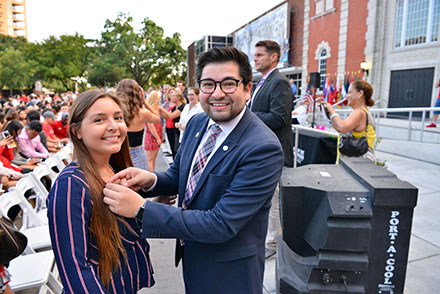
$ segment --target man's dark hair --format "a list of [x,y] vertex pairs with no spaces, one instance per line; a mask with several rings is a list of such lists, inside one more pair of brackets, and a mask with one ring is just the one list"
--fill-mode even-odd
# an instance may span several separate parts
[[179,80],[178,83],[180,83],[184,86],[186,86],[185,82],[183,80]]
[[279,45],[277,42],[270,40],[261,40],[256,43],[255,47],[265,47],[265,51],[271,55],[275,53],[277,54],[277,63],[279,62],[280,58],[281,50]]
[[248,57],[245,53],[238,49],[229,45],[228,47],[219,47],[213,48],[208,51],[203,53],[199,56],[196,70],[196,74],[197,80],[201,79],[202,72],[205,66],[212,63],[223,63],[232,61],[238,64],[239,68],[239,74],[243,80],[243,84],[244,88],[252,81],[252,69]]
[[34,130],[40,133],[42,130],[42,123],[38,120],[32,120],[31,122],[30,120],[29,126],[28,126],[30,130]]
[[59,106],[61,105],[53,104],[51,107],[51,109],[57,112],[59,112],[61,107]]
[[30,122],[34,120],[38,120],[39,122],[40,118],[40,112],[36,110],[32,110],[27,113],[26,119]]

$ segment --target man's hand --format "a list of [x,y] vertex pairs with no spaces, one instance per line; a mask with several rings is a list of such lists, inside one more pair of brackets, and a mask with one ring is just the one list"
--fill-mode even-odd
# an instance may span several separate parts
[[138,209],[145,203],[145,199],[135,192],[127,187],[120,185],[111,183],[107,183],[103,191],[105,196],[103,200],[108,206],[109,204],[109,209],[114,213],[125,217],[134,218]]
[[136,168],[130,167],[119,172],[113,176],[109,179],[108,183],[115,183],[119,181],[122,186],[128,187],[136,191],[142,188],[150,188],[153,184],[156,178],[155,174]]
[[38,163],[42,160],[39,158],[31,158],[30,160],[29,158],[28,164],[33,165]]

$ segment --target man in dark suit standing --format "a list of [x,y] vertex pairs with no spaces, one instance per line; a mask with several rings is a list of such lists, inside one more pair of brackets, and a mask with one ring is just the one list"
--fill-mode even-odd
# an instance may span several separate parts
[[[280,57],[280,47],[278,43],[270,40],[264,40],[256,43],[256,46],[254,55],[255,69],[263,75],[263,76],[256,87],[249,103],[251,109],[277,136],[282,146],[284,154],[284,165],[288,167],[293,167],[293,136],[291,126],[291,112],[293,105],[292,91],[289,82],[285,76],[278,71],[277,67]],[[279,200],[278,186],[272,201],[272,206],[269,215],[269,227],[266,239],[266,259],[275,254],[276,250],[276,240],[280,233]]]
[[[252,70],[246,54],[233,47],[214,48],[200,56],[196,71],[200,86],[200,101],[205,113],[194,116],[188,123],[179,149],[173,164],[166,172],[152,173],[133,168],[126,169],[115,175],[106,186],[104,200],[112,212],[128,217],[136,217],[141,220],[143,237],[176,238],[176,265],[182,257],[183,263],[183,274],[187,293],[262,293],[265,253],[265,241],[268,217],[272,197],[282,171],[283,154],[278,138],[245,106],[251,90]],[[127,187],[147,190],[150,196],[179,194],[178,208],[160,203],[147,201]],[[122,185],[114,184],[120,180]]]

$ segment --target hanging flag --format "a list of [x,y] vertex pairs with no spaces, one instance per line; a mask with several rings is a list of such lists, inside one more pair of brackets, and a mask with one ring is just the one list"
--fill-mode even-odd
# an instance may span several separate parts
[[307,107],[307,111],[313,111],[313,103],[314,99],[313,98],[310,84],[308,84],[307,89],[304,94],[303,97],[303,101],[306,103]]
[[330,89],[329,94],[329,103],[332,104],[336,103],[337,96],[336,95],[336,87],[334,79],[331,79]]

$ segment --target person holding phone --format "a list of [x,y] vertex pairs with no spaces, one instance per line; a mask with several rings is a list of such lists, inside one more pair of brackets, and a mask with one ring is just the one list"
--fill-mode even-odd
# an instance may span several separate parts
[[[14,148],[9,148],[9,145],[7,149],[3,152],[8,153],[6,156],[12,164],[22,167],[20,168],[25,168],[32,169],[36,167],[38,162],[40,162],[40,158],[32,158],[26,159],[20,155],[18,146]],[[23,124],[16,120],[11,122],[5,127],[5,131],[9,132],[9,133],[14,141],[15,145],[17,145],[17,141],[16,141],[18,136],[21,132],[23,128]],[[10,153],[12,150],[12,156]]]

